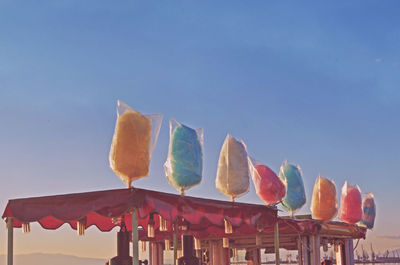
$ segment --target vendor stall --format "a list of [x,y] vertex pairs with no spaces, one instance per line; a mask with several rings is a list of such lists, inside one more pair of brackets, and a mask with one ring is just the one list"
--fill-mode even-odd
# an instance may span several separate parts
[[[12,265],[13,243],[13,228],[21,228],[28,232],[30,222],[38,222],[44,229],[57,229],[66,222],[80,234],[84,234],[84,230],[91,226],[95,226],[101,231],[105,232],[124,223],[132,234],[133,248],[133,264],[138,264],[138,240],[164,243],[168,240],[173,241],[174,259],[176,261],[179,237],[183,234],[189,234],[194,236],[197,240],[211,244],[213,240],[222,240],[225,234],[225,223],[229,223],[235,231],[235,235],[256,234],[257,230],[257,225],[267,228],[273,227],[277,220],[277,210],[272,207],[242,203],[212,200],[170,194],[140,189],[133,188],[127,189],[112,190],[41,197],[10,200],[3,214],[8,226],[9,235],[8,248],[8,264]],[[219,252],[217,256],[223,256]]]
[[259,249],[264,249],[268,252],[277,253],[276,262],[279,263],[279,247],[291,250],[299,250],[298,264],[315,265],[320,263],[319,248],[325,244],[336,245],[339,263],[352,265],[352,239],[365,237],[366,230],[355,225],[350,225],[339,222],[324,222],[313,220],[308,216],[277,218],[277,209],[270,206],[197,198],[134,188],[111,190],[10,200],[3,214],[8,226],[8,265],[13,265],[13,228],[21,228],[27,233],[30,229],[30,223],[37,222],[45,229],[56,229],[67,223],[82,236],[89,226],[96,226],[101,232],[106,232],[117,226],[125,225],[130,234],[133,245],[132,256],[133,264],[139,264],[138,253],[139,240],[150,242],[150,264],[163,265],[162,254],[163,250],[173,249],[175,262],[179,257],[178,252],[181,248],[180,239],[182,235],[190,235],[194,237],[194,247],[199,258],[207,253],[208,263],[213,265],[230,264],[230,249],[248,250],[258,257],[254,259],[254,264],[260,264]]

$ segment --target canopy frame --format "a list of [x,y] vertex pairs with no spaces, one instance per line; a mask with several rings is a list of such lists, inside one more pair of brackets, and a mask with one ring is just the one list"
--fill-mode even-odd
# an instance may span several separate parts
[[[191,233],[199,239],[214,242],[223,238],[232,239],[232,246],[245,246],[253,249],[262,247],[269,248],[275,253],[276,264],[279,265],[279,247],[298,250],[304,265],[318,265],[320,239],[327,238],[344,241],[343,251],[349,252],[351,248],[350,241],[354,238],[365,238],[366,229],[355,225],[350,225],[339,222],[322,222],[311,219],[311,216],[297,216],[293,218],[277,216],[277,208],[263,205],[205,199],[134,188],[126,189],[112,190],[9,200],[3,215],[8,225],[8,265],[13,265],[13,228],[27,227],[30,222],[37,222],[45,229],[53,230],[59,228],[62,224],[67,223],[74,229],[78,229],[78,223],[85,229],[94,225],[101,231],[109,231],[116,226],[120,225],[122,217],[127,227],[131,229],[133,248],[132,253],[133,265],[139,265],[138,240],[150,241],[155,246],[163,243],[164,239],[173,239],[174,253],[174,259],[176,263],[179,236],[188,231],[180,231],[179,227],[183,225],[189,225]],[[152,229],[159,231],[150,239],[147,234],[149,220],[155,225]],[[162,218],[169,222],[168,232],[160,231],[160,222]],[[231,223],[234,234],[226,234],[224,227],[226,223]],[[309,259],[308,245],[313,246],[313,257]],[[221,249],[217,256],[224,256],[226,251]],[[261,245],[257,244],[256,234],[261,240]],[[351,260],[347,259],[343,264],[351,265]],[[139,232],[138,227],[143,227]],[[162,250],[159,246],[157,251]]]

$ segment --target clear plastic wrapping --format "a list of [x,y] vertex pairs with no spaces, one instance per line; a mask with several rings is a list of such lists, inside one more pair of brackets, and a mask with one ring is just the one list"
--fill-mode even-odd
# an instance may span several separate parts
[[249,170],[246,146],[243,142],[237,140],[229,134],[228,134],[225,140],[221,149],[218,164],[217,174],[216,181],[216,188],[222,193],[231,198],[231,200],[249,191]]
[[184,125],[173,119],[170,122],[170,137],[168,157],[164,165],[164,169],[166,177],[171,184],[174,187],[183,194],[184,190],[188,189],[200,183],[202,178],[203,160],[204,136],[204,130],[201,128],[195,130]]
[[311,210],[313,218],[319,220],[324,221],[328,221],[333,219],[336,215],[338,209],[336,193],[336,188],[335,184],[333,180],[329,180],[320,175],[319,175],[315,183],[312,196],[311,206]]
[[129,188],[131,185],[132,181],[148,176],[151,157],[155,147],[157,140],[162,120],[162,114],[152,114],[144,115],[134,110],[124,103],[118,100],[117,105],[117,119],[109,156],[110,165],[113,170]]
[[271,204],[275,203],[280,202],[286,193],[286,184],[268,167],[261,162],[249,157],[248,159],[250,170],[251,177],[257,194],[266,204]]
[[306,203],[306,199],[305,190],[300,167],[289,164],[286,160],[280,168],[279,176],[282,181],[286,184],[286,194],[282,201],[282,208],[288,211],[291,216],[297,211]]
[[340,210],[339,219],[349,224],[354,224],[360,221],[362,216],[362,208],[361,191],[358,185],[352,186],[346,181],[342,188],[341,193],[340,206]]
[[373,193],[367,193],[363,195],[362,208],[362,219],[361,217],[360,225],[367,227],[368,229],[372,229],[374,226],[375,219],[376,215],[376,207]]

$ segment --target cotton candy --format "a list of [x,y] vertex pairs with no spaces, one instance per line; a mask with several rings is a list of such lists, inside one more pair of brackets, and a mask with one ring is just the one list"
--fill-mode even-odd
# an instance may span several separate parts
[[245,193],[249,191],[249,169],[247,157],[247,153],[245,145],[241,142],[237,141],[235,138],[228,134],[225,140],[221,149],[218,163],[218,167],[216,181],[216,188],[222,193],[229,197],[233,200],[236,197]]
[[195,130],[184,125],[180,124],[173,120],[170,122],[171,130],[169,153],[165,166],[165,170],[166,176],[170,183],[178,190],[182,192],[187,189],[195,185],[199,184],[202,178],[203,151],[202,150],[202,130],[199,130],[199,135]]
[[124,103],[118,100],[117,107],[117,119],[109,156],[110,165],[113,170],[128,187],[130,187],[132,181],[148,176],[151,156],[157,141],[158,135],[162,120],[162,114],[152,114],[144,115],[134,110]]
[[336,187],[334,182],[327,179],[319,175],[315,183],[312,197],[311,208],[312,215],[314,219],[325,221],[328,221],[332,219],[337,215],[337,211]]
[[250,159],[249,163],[251,170],[250,170],[254,186],[257,194],[265,203],[270,204],[278,202],[284,197],[286,192],[286,188],[284,184],[281,180],[270,168],[265,165],[261,164],[261,163]]
[[342,188],[341,194],[339,219],[345,222],[350,224],[354,224],[361,220],[362,214],[362,205],[361,194],[360,190],[358,186],[352,186],[346,181]]
[[369,229],[372,229],[374,225],[376,213],[376,208],[374,200],[374,196],[373,193],[367,193],[369,194],[364,194],[362,204],[362,217],[360,223],[361,225],[365,226]]
[[282,181],[286,183],[286,194],[282,201],[282,207],[287,211],[293,216],[294,212],[298,210],[306,203],[306,199],[304,186],[300,169],[297,167],[288,163],[285,161],[282,165],[280,169],[279,176]]
[[128,111],[118,117],[115,130],[115,133],[110,153],[110,162],[111,166],[115,172],[123,181],[129,185],[134,180],[147,176],[149,172],[149,168],[150,158],[149,153],[152,125],[150,120],[138,112]]

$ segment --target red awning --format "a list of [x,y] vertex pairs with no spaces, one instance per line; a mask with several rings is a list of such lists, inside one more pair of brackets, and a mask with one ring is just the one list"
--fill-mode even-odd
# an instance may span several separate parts
[[[183,196],[141,189],[134,188],[61,195],[9,200],[2,218],[14,217],[14,227],[21,227],[23,223],[38,222],[44,229],[57,229],[66,222],[75,230],[78,221],[83,222],[86,228],[95,225],[100,231],[109,231],[114,227],[120,225],[118,217],[123,217],[127,227],[131,228],[131,216],[130,212],[133,207],[137,208],[138,223],[145,231],[151,215],[155,223],[155,230],[159,227],[159,214],[168,221],[170,227],[172,222],[184,223],[190,225],[190,230],[200,237],[208,237],[213,234],[220,236],[223,231],[224,219],[230,221],[236,232],[256,232],[256,224],[261,224],[265,227],[270,227],[277,221],[277,210],[269,206],[197,198],[188,196]],[[157,232],[160,237],[165,232]]]
[[319,234],[326,237],[349,238],[357,239],[360,238],[364,238],[365,240],[367,230],[365,227],[361,227],[355,224],[348,224],[341,222],[332,221],[328,222],[324,222],[312,219],[310,215],[310,218],[279,218],[279,233],[283,235],[288,234],[292,235],[295,234],[309,235],[314,234]]
[[[205,199],[171,194],[134,188],[50,196],[9,200],[2,218],[14,217],[13,227],[21,227],[23,223],[38,222],[44,229],[56,229],[67,222],[73,229],[77,229],[77,222],[83,222],[86,228],[94,225],[101,231],[109,231],[116,226],[120,226],[122,218],[128,229],[131,230],[131,211],[133,207],[137,208],[138,223],[142,228],[139,234],[141,239],[146,240],[161,240],[165,238],[171,238],[172,223],[176,222],[180,225],[188,225],[190,233],[199,238],[217,238],[235,236],[245,236],[257,233],[257,224],[262,224],[264,228],[264,233],[272,233],[274,223],[278,221],[280,234],[314,234],[319,233],[329,236],[342,236],[356,238],[365,238],[366,229],[354,225],[350,225],[339,222],[331,222],[325,223],[307,218],[303,219],[277,218],[277,212],[276,208],[261,205]],[[147,226],[151,217],[154,221],[154,227],[156,231],[154,239],[146,238]],[[234,234],[228,236],[224,232],[224,219],[229,220],[234,229]],[[168,221],[168,232],[159,231],[159,215]]]

